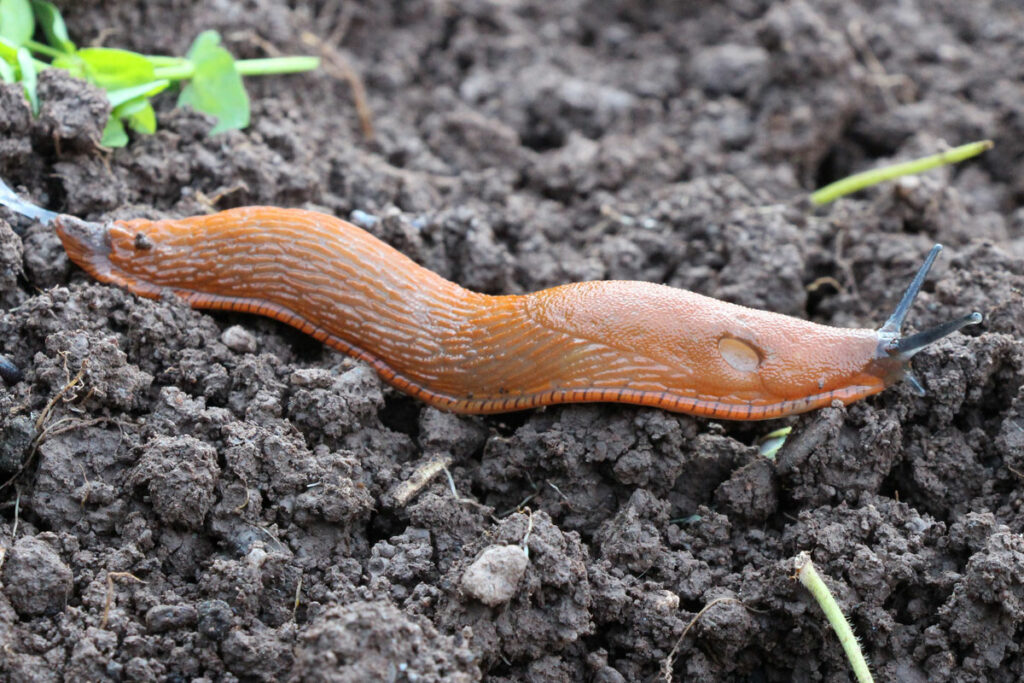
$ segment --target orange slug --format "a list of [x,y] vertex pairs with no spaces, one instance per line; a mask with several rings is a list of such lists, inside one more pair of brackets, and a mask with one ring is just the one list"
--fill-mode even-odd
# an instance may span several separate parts
[[940,248],[936,244],[891,318],[879,330],[835,328],[771,312],[759,311],[660,284],[626,281],[597,281],[568,284],[525,295],[491,296],[469,291],[426,269],[358,227],[331,216],[304,210],[252,206],[178,220],[135,220],[98,224],[44,210],[21,201],[4,185],[0,204],[54,226],[71,260],[100,281],[118,285],[142,296],[155,298],[168,289],[195,307],[256,313],[280,320],[347,354],[367,362],[392,386],[439,408],[458,413],[500,413],[559,403],[614,402],[656,407],[710,418],[752,420],[775,418],[871,396],[905,377],[920,388],[907,369],[910,357],[926,345],[981,318],[978,312],[908,337],[899,336],[902,322]]

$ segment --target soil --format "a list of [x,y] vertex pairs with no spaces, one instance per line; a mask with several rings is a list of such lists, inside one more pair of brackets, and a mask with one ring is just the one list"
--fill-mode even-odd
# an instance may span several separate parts
[[[947,245],[908,320],[915,330],[979,309],[986,320],[923,351],[913,362],[926,396],[902,384],[868,400],[769,423],[724,423],[620,405],[564,406],[485,418],[447,415],[387,388],[371,370],[270,319],[192,310],[172,296],[153,302],[95,282],[69,263],[51,229],[0,213],[0,350],[24,375],[0,391],[0,476],[15,479],[0,491],[0,672],[10,681],[360,680],[641,681],[663,677],[700,681],[847,681],[851,668],[817,606],[793,576],[795,556],[807,550],[844,608],[880,681],[1016,681],[1024,678],[1024,15],[1012,0],[634,2],[425,0],[409,2],[92,2],[61,3],[74,41],[181,55],[200,30],[215,28],[238,57],[317,52],[324,44],[325,68],[308,75],[247,79],[253,113],[249,129],[208,137],[213,120],[157,98],[159,131],[112,152],[97,146],[108,108],[103,94],[56,71],[40,75],[41,113],[33,119],[16,86],[0,86],[0,176],[42,206],[92,220],[184,216],[250,204],[304,207],[352,219],[443,276],[486,293],[518,293],[583,279],[645,279],[836,326],[879,326],[934,241]],[[805,203],[807,191],[850,173],[988,136],[996,147],[975,161],[884,185],[818,210]],[[758,454],[759,437],[786,424],[794,431],[774,462]],[[373,138],[363,130],[347,72],[362,78],[372,116]]]

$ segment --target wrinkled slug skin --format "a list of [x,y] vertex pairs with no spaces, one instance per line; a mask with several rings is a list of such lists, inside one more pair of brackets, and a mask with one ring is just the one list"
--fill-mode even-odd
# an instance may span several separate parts
[[600,281],[569,284],[526,295],[490,296],[469,291],[422,267],[358,227],[331,216],[303,210],[251,207],[177,220],[134,220],[109,223],[100,239],[86,239],[57,219],[57,230],[71,259],[100,281],[115,283],[142,296],[155,297],[168,288],[196,307],[258,313],[281,320],[342,351],[368,362],[393,386],[445,410],[469,413],[496,413],[555,403],[604,401],[648,405],[691,414],[728,419],[764,419],[810,410],[838,400],[847,403],[881,391],[891,381],[873,360],[879,339],[874,330],[833,328],[782,315],[750,309],[670,287],[644,282]]

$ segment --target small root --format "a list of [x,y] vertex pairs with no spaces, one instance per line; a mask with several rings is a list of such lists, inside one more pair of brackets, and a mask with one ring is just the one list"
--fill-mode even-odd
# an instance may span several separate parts
[[[57,426],[63,424],[63,419],[53,424],[46,424],[53,409],[59,401],[69,402],[76,399],[77,395],[68,396],[69,392],[84,386],[83,380],[87,365],[87,360],[83,360],[81,368],[74,377],[69,379],[63,387],[47,402],[36,421],[34,427],[37,434],[30,447],[29,454],[15,473],[0,486],[0,492],[11,485],[31,464],[40,445],[48,438],[67,430],[58,430]],[[65,353],[65,371],[67,371],[67,358]],[[109,418],[98,418],[103,421]]]
[[393,488],[390,496],[394,501],[397,507],[403,507],[407,504],[436,476],[443,471],[447,471],[447,466],[451,461],[450,457],[444,457],[431,459],[417,467],[410,477]]
[[363,135],[368,140],[373,140],[375,136],[375,131],[372,112],[368,102],[365,86],[361,78],[349,61],[340,51],[311,32],[304,30],[300,38],[304,43],[318,50],[324,62],[324,69],[327,74],[337,79],[347,82],[351,91],[354,105]]
[[105,629],[109,619],[110,610],[113,602],[114,590],[114,586],[113,582],[114,578],[120,578],[131,579],[139,583],[143,584],[147,583],[129,572],[108,572],[107,577],[107,590],[103,615],[99,628]]
[[292,611],[292,621],[296,623],[296,617],[298,608],[300,604],[300,600],[302,585],[302,576],[300,575],[297,583]]
[[661,667],[663,680],[667,683],[672,683],[672,673],[675,659],[682,643],[690,630],[704,614],[708,612],[711,608],[720,603],[733,602],[745,607],[747,606],[741,601],[735,598],[729,597],[723,597],[714,599],[702,608],[690,621],[684,629],[670,652],[663,662]]

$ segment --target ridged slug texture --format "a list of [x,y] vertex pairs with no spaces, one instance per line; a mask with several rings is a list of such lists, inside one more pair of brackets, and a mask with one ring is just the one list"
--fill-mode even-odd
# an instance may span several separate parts
[[372,365],[391,385],[442,409],[467,413],[496,413],[566,402],[623,402],[724,419],[766,419],[814,409],[838,400],[847,403],[881,391],[890,381],[874,362],[878,338],[873,330],[832,328],[777,314],[745,308],[678,289],[644,282],[604,281],[569,284],[521,296],[489,296],[469,291],[426,269],[358,227],[330,216],[305,210],[247,207],[187,219],[118,221],[104,227],[105,235],[88,234],[78,223],[57,221],[57,230],[71,258],[100,281],[115,283],[143,296],[157,297],[168,288],[196,307],[257,313],[278,319]]

